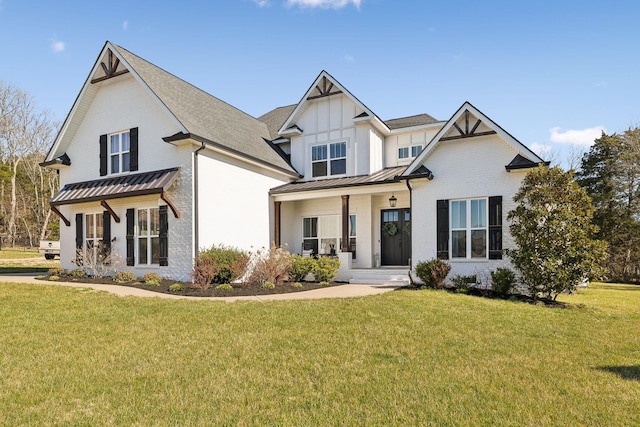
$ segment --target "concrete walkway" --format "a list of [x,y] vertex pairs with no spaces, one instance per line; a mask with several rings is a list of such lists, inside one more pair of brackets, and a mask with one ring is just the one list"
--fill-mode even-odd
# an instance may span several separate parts
[[2,274],[0,278],[0,282],[24,283],[42,285],[66,286],[80,288],[88,288],[108,292],[120,296],[152,297],[172,299],[180,299],[203,300],[232,302],[239,301],[297,300],[306,299],[341,298],[360,297],[385,293],[402,287],[402,285],[382,285],[348,284],[305,291],[282,294],[228,297],[202,297],[182,296],[149,291],[142,289],[114,284],[94,284],[70,282],[36,280],[37,274]]

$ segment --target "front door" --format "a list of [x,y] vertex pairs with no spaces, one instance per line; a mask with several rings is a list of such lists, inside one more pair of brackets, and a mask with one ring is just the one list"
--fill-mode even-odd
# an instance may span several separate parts
[[390,209],[381,211],[381,265],[409,265],[409,260],[411,256],[410,217],[410,209]]

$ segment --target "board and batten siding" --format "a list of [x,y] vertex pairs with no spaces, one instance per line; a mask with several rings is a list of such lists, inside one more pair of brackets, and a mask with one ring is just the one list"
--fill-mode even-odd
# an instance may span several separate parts
[[[502,233],[503,249],[513,247],[513,239],[510,235],[506,218],[508,212],[515,207],[513,197],[518,190],[527,170],[507,172],[504,167],[518,154],[515,149],[496,135],[443,142],[427,157],[424,163],[434,173],[434,180],[428,181],[423,179],[410,181],[413,188],[412,244],[413,266],[418,262],[435,258],[437,254],[437,200],[444,199],[449,200],[498,196],[502,196]],[[450,277],[459,274],[465,275],[480,274],[485,276],[498,267],[511,267],[508,258],[504,255],[502,260],[449,260],[452,268]]]

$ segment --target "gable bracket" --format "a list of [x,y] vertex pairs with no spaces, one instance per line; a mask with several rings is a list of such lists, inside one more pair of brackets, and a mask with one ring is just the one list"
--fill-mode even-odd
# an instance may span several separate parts
[[333,87],[334,89],[334,84],[325,77],[323,77],[320,83],[315,88],[320,95],[309,96],[306,100],[311,100],[323,97],[330,96],[343,93],[339,89],[332,92]]
[[105,74],[105,76],[90,80],[92,84],[115,77],[129,72],[128,68],[117,72],[117,70],[120,64],[120,60],[116,57],[114,62],[113,52],[110,50],[108,50],[108,64],[101,62],[100,64]]
[[176,218],[180,218],[180,213],[177,209],[173,203],[169,198],[165,192],[162,192],[161,197],[162,200],[167,203],[167,204],[173,213],[175,217]]
[[483,136],[496,134],[494,130],[488,131],[475,133],[481,123],[481,119],[478,119],[470,131],[469,126],[469,110],[465,110],[465,127],[464,132],[461,128],[455,121],[453,125],[457,131],[458,131],[459,135],[447,137],[444,137],[440,139],[442,141],[459,139],[472,137],[479,136]]
[[50,208],[52,212],[53,212],[60,217],[60,219],[64,222],[66,226],[70,226],[70,222],[55,206],[51,205]]
[[115,220],[116,223],[120,223],[120,219],[119,217],[108,204],[105,200],[102,200],[100,203],[109,213],[111,217]]

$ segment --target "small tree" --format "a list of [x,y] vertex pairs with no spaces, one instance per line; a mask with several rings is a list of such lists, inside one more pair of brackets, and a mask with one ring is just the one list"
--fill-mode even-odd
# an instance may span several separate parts
[[516,269],[520,270],[522,283],[528,288],[532,296],[537,297],[541,294],[555,300],[559,294],[565,291],[573,291],[583,280],[601,277],[603,270],[599,267],[606,254],[606,243],[592,238],[598,227],[591,223],[594,208],[585,191],[577,185],[573,178],[573,173],[564,171],[558,167],[549,168],[540,167],[528,173],[514,199],[517,204],[515,209],[510,211],[507,218],[511,221],[510,230],[518,248],[507,251]]

